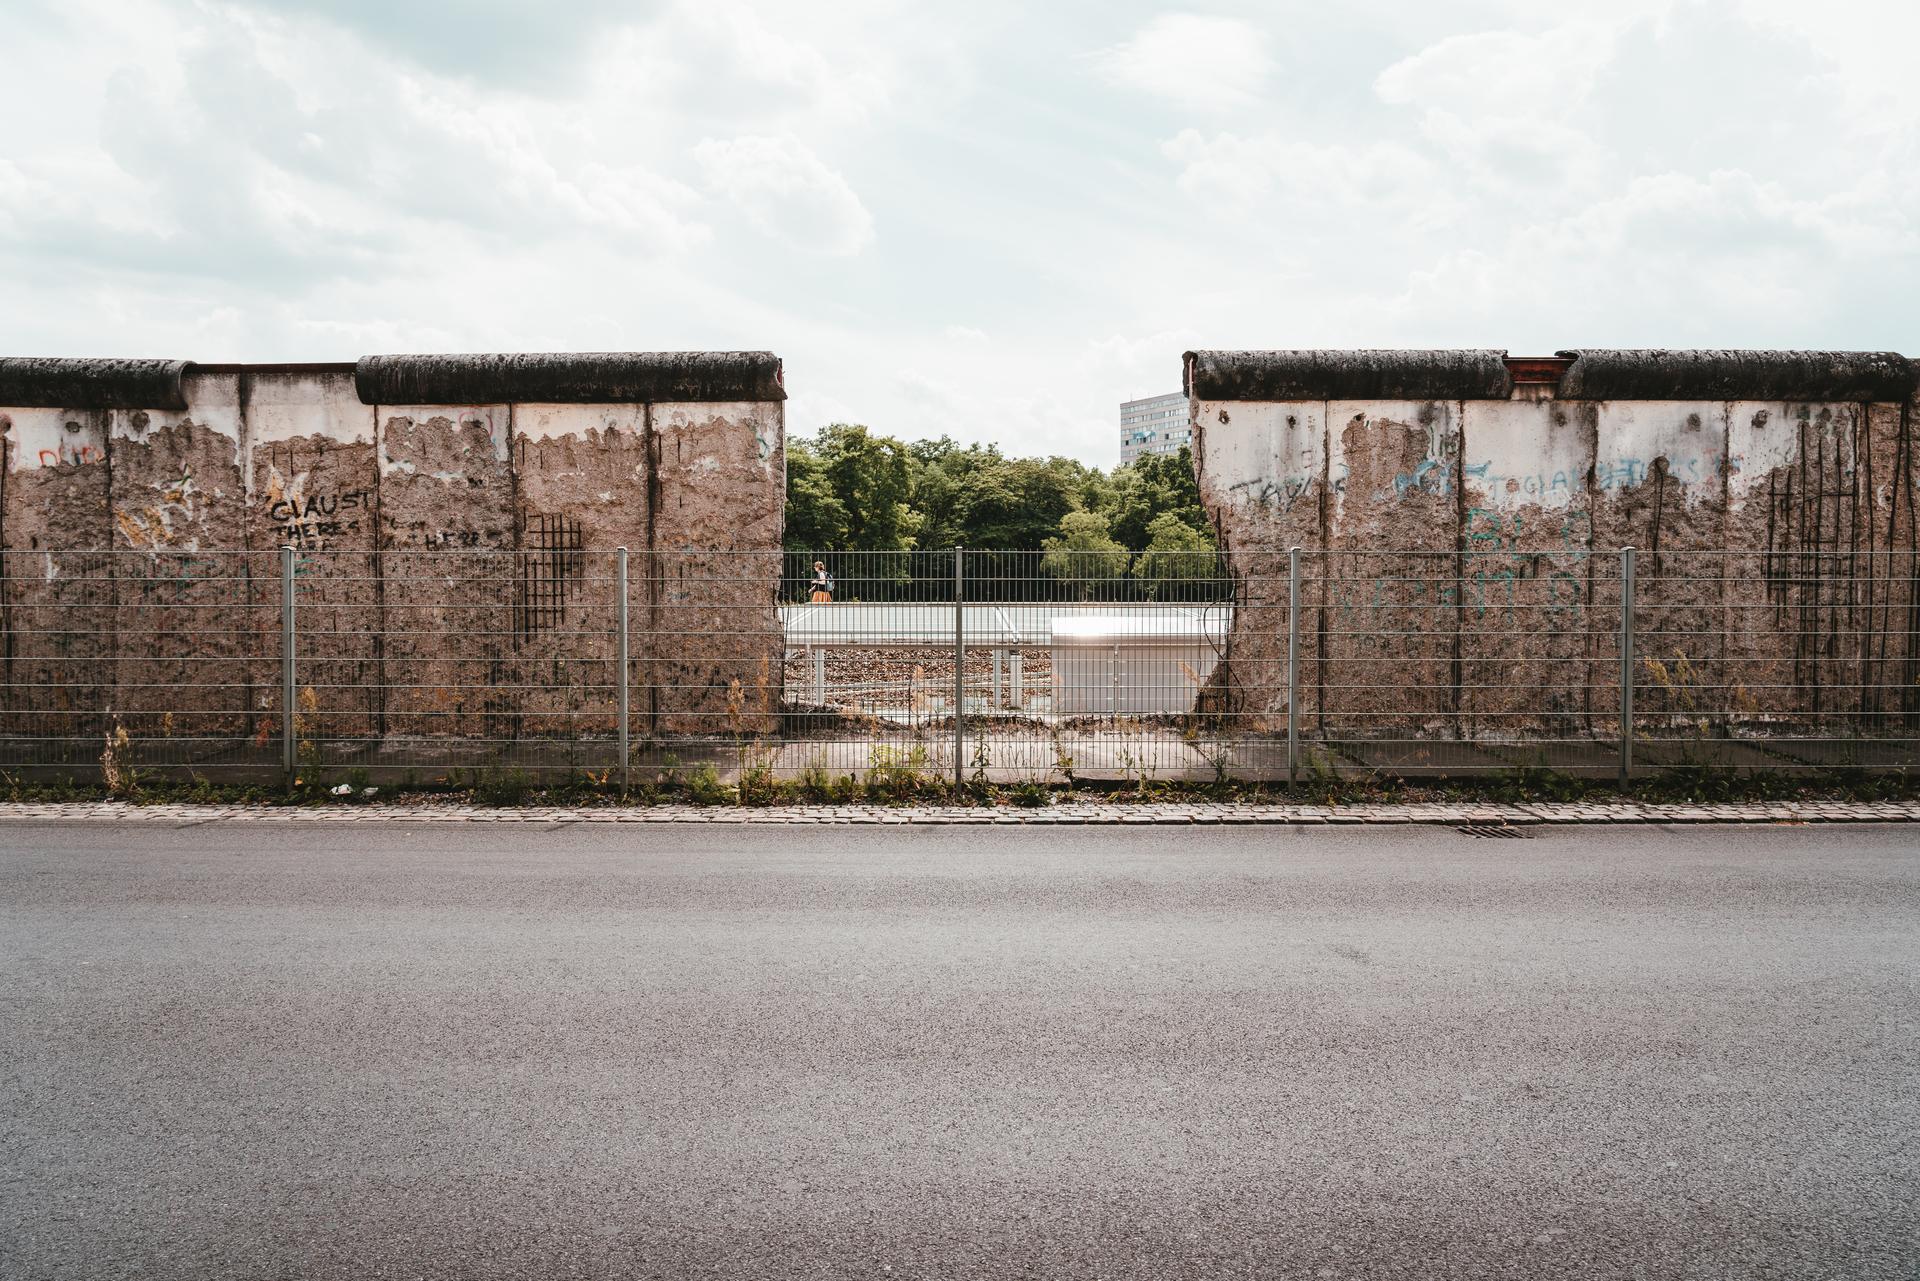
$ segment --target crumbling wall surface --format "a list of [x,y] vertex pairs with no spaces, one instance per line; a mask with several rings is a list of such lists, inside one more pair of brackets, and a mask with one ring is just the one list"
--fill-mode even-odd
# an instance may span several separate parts
[[115,620],[108,443],[110,410],[16,405],[0,410],[5,442],[4,512],[0,512],[0,628],[0,687],[4,687],[0,733],[39,741],[19,747],[25,761],[37,754],[98,751],[114,689]]
[[[1645,417],[1665,415],[1669,437],[1639,451],[1645,476],[1613,476],[1622,514],[1638,503],[1639,522],[1612,536],[1637,547],[1636,622],[1641,708],[1648,732],[1726,732],[1729,727],[1864,725],[1878,699],[1871,660],[1874,603],[1894,587],[1875,510],[1876,475],[1895,466],[1897,432],[1876,432],[1913,388],[1913,364],[1895,352],[1579,350],[1561,382],[1562,396],[1630,399]],[[1709,461],[1695,440],[1721,435],[1719,503],[1709,480],[1688,470]],[[1663,480],[1703,499],[1678,510],[1691,529],[1676,524],[1661,503]]]
[[629,549],[629,587],[644,574],[649,544],[648,457],[644,405],[519,404],[513,412],[513,468],[518,487],[519,557],[515,621],[521,673],[539,707],[525,725],[529,733],[607,735],[617,731],[618,627],[617,548]]
[[733,736],[772,732],[783,700],[783,637],[777,605],[785,480],[782,404],[776,401],[652,404],[648,416],[649,451],[654,481],[651,497],[652,547],[644,583],[649,651],[640,661],[649,731],[658,733]]
[[1303,548],[1299,665],[1302,726],[1356,738],[1459,732],[1459,603],[1454,574],[1458,545],[1463,405],[1511,393],[1513,382],[1500,351],[1188,352],[1185,376],[1196,428],[1195,471],[1239,588],[1228,659],[1215,673],[1244,729],[1270,729],[1286,711],[1287,548]]
[[255,716],[250,690],[269,629],[261,611],[250,610],[242,461],[245,433],[237,373],[193,369],[183,377],[184,408],[108,410],[116,601],[125,623],[120,630],[113,714],[141,746],[142,758],[173,763],[201,759],[253,733]]
[[296,663],[299,740],[310,754],[327,740],[382,733],[384,728],[384,596],[376,545],[379,487],[373,411],[354,395],[351,366],[242,371],[240,386],[247,426],[248,503],[245,530],[249,564],[251,625],[270,631],[251,698],[262,711],[257,730],[263,747],[280,731],[287,710],[280,707],[281,546],[295,548],[297,619]]
[[1875,469],[1876,526],[1886,532],[1883,555],[1887,584],[1878,597],[1872,675],[1883,691],[1885,712],[1870,723],[1886,732],[1912,734],[1920,730],[1920,514],[1920,461],[1915,458],[1916,436],[1920,434],[1920,390],[1896,406],[1878,406],[1874,419],[1876,445],[1875,456],[1889,458],[1889,466]]
[[1325,401],[1250,402],[1200,399],[1193,402],[1194,460],[1199,488],[1235,582],[1235,607],[1225,662],[1216,665],[1211,681],[1232,727],[1258,733],[1285,726],[1287,682],[1289,548],[1301,547],[1303,584],[1312,584],[1313,609],[1302,608],[1300,635],[1302,715],[1317,718],[1320,705],[1314,697],[1325,581],[1321,554],[1330,496],[1345,485],[1345,474],[1329,479]]
[[1861,644],[1870,643],[1876,582],[1869,405],[1736,401],[1729,405],[1729,541],[1725,630],[1730,673],[1730,714],[1754,720],[1793,714],[1814,723],[1838,714],[1857,716],[1869,703]]
[[1725,403],[1647,401],[1595,401],[1594,542],[1601,549],[1635,548],[1634,613],[1637,721],[1647,732],[1663,736],[1709,732],[1720,722],[1732,690],[1724,663],[1724,614],[1730,571],[1726,549]]
[[379,426],[381,571],[386,590],[385,664],[389,686],[388,731],[409,736],[446,735],[504,741],[519,736],[523,704],[518,687],[515,595],[518,582],[516,500],[509,452],[511,409],[505,405],[382,405],[375,407]]
[[[1892,353],[1580,351],[1511,364],[1524,378],[1496,398],[1491,377],[1454,384],[1455,397],[1330,399],[1321,537],[1335,572],[1325,586],[1325,649],[1315,666],[1327,700],[1321,725],[1348,736],[1397,727],[1431,737],[1456,722],[1476,738],[1617,733],[1620,547],[1634,546],[1637,725],[1645,737],[1902,727],[1911,713],[1916,658],[1914,364]],[[1335,353],[1190,353],[1187,364],[1201,489],[1237,575],[1284,590],[1284,578],[1247,570],[1288,543],[1311,544],[1275,475],[1265,433],[1319,370],[1393,389],[1411,385],[1418,359],[1341,361]],[[1282,634],[1257,591],[1241,604],[1230,659],[1281,644]],[[1478,366],[1466,359],[1433,361],[1429,386]],[[1258,662],[1225,678],[1233,688],[1279,665]],[[1240,700],[1252,707],[1283,707],[1271,689]],[[1456,594],[1442,562],[1457,547]],[[1338,571],[1367,561],[1373,574]]]
[[1462,474],[1465,491],[1461,512],[1461,697],[1468,737],[1582,737],[1596,730],[1595,682],[1610,683],[1617,665],[1617,651],[1606,631],[1618,599],[1610,565],[1594,563],[1588,478],[1593,468],[1596,421],[1591,406],[1558,402],[1534,387],[1510,402],[1470,402],[1465,409]]
[[1332,495],[1326,530],[1320,660],[1313,677],[1326,731],[1344,738],[1453,737],[1459,734],[1457,542],[1463,401],[1335,401],[1328,404],[1330,472],[1345,477],[1340,490]]
[[[330,760],[391,733],[490,739],[612,734],[618,697],[616,548],[632,554],[632,679],[642,731],[737,736],[777,726],[782,643],[775,604],[784,497],[781,364],[765,352],[368,358],[353,365],[212,366],[176,361],[0,361],[0,570],[1,733],[66,737],[96,760],[109,713],[121,715],[140,737],[202,738],[269,752],[291,722],[305,758]],[[294,549],[297,704],[281,706],[281,547]],[[116,650],[114,632],[139,619]]]

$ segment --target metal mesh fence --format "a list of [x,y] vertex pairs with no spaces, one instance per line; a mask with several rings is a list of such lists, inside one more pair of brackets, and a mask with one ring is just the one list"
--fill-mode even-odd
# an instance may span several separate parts
[[1361,775],[1474,775],[1536,768],[1620,778],[1685,764],[1777,771],[1920,765],[1920,577],[1914,552],[1498,554],[1315,550],[1269,554],[931,551],[808,555],[692,550],[627,553],[583,550],[576,532],[557,527],[519,551],[4,552],[0,567],[0,769],[100,770],[102,763],[261,778],[357,770],[387,781],[509,769],[651,782],[708,770],[715,780],[899,774],[956,779],[1278,781]]

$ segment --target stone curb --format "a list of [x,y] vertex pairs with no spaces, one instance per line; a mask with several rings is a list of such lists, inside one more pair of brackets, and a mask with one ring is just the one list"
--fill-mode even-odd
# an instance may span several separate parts
[[0,821],[91,821],[197,823],[230,820],[260,822],[497,822],[553,825],[557,823],[838,824],[1008,825],[1205,824],[1325,825],[1406,824],[1447,825],[1920,822],[1920,802],[1651,804],[1622,803],[1420,804],[1339,806],[1211,804],[1068,804],[1036,809],[941,806],[793,806],[760,808],[683,806],[494,808],[452,804],[374,804],[278,808],[274,807],[85,802],[77,803],[0,803]]

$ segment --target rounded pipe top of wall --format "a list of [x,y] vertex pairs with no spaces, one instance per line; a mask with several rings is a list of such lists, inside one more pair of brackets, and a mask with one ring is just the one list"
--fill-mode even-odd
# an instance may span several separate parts
[[141,409],[186,410],[185,379],[193,363],[181,360],[100,358],[0,357],[0,405],[37,408],[87,409]]
[[1338,399],[1509,399],[1513,384],[1502,349],[1305,349],[1261,351],[1201,351],[1185,353],[1185,384],[1188,395],[1206,399],[1266,401]]
[[784,401],[782,363],[771,352],[726,352],[523,353],[365,356],[356,363],[354,378],[359,399],[366,404],[601,403]]
[[1713,401],[1738,399],[1819,402],[1896,402],[1906,400],[1920,384],[1920,363],[1894,352],[1703,349],[1570,349],[1549,358],[1511,358],[1494,349],[1199,351],[1185,354],[1185,385],[1188,396],[1218,400],[1269,401],[1354,399],[1459,400],[1508,399],[1517,384],[1554,383],[1560,399]]
[[1573,361],[1559,381],[1559,398],[1599,400],[1760,400],[1888,402],[1905,400],[1915,389],[1917,366],[1905,356],[1889,352],[1713,349],[1573,349],[1558,354]]

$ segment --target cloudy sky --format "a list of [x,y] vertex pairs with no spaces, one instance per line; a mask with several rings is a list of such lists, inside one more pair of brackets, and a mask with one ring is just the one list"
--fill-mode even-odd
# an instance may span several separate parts
[[1531,355],[1577,344],[1920,348],[1920,10],[1911,0],[1609,0],[1605,3],[1307,0],[1168,8],[1126,0],[752,3],[747,0],[254,0],[0,0],[7,70],[0,84],[0,352],[177,356],[201,360],[336,360],[399,351],[770,348],[786,359],[790,432],[848,419],[904,436],[948,435],[1111,465],[1117,454],[1116,401],[1176,388],[1187,347],[1492,345]]

